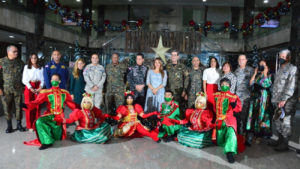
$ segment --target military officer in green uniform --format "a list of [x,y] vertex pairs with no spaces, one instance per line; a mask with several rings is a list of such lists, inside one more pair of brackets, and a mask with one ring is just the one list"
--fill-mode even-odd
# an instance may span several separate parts
[[171,63],[168,63],[166,66],[166,72],[167,70],[168,78],[167,89],[172,91],[174,95],[174,100],[180,103],[180,109],[183,110],[182,107],[183,109],[184,98],[186,94],[186,90],[187,85],[184,85],[188,83],[188,73],[184,64],[178,62],[179,58],[179,52],[175,50],[171,52]]
[[21,126],[22,114],[21,105],[23,88],[22,81],[22,74],[24,66],[24,62],[17,58],[18,56],[18,50],[16,46],[11,45],[7,47],[7,56],[3,58],[0,59],[0,94],[3,106],[4,113],[7,121],[7,126],[6,133],[10,133],[13,132],[12,123],[13,107],[12,107],[14,102],[15,109],[16,111],[17,129],[22,132],[26,130]]
[[201,92],[203,91],[202,84],[202,80],[204,68],[200,63],[200,59],[196,56],[195,55],[192,59],[192,67],[188,69],[187,70],[188,74],[187,79],[188,77],[188,82],[183,85],[185,85],[185,89],[187,89],[187,93],[185,96],[185,100],[189,101],[188,102],[188,108],[192,108],[196,99],[196,93]]
[[111,114],[116,108],[124,103],[124,94],[126,85],[125,84],[125,76],[127,69],[127,65],[122,63],[119,63],[119,54],[117,53],[113,53],[111,57],[112,59],[112,63],[107,65],[106,68],[106,73],[107,77],[105,101],[106,106],[108,115],[109,114]]

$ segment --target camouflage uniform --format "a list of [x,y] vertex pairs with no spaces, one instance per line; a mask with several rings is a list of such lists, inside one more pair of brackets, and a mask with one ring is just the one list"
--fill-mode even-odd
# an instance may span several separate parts
[[167,88],[167,89],[172,91],[174,95],[173,100],[177,101],[180,105],[181,112],[182,112],[184,105],[185,102],[181,96],[183,91],[187,91],[185,84],[189,83],[188,82],[188,73],[184,64],[180,63],[174,65],[171,63],[170,63],[166,65],[166,69],[168,77]]
[[196,93],[203,91],[203,84],[202,79],[203,75],[204,67],[199,67],[196,71],[194,68],[190,68],[187,70],[188,74],[187,79],[188,77],[188,83],[185,83],[185,89],[187,89],[188,101],[188,108],[192,108],[196,99]]
[[234,73],[236,77],[236,89],[235,94],[240,98],[242,105],[242,111],[243,112],[239,113],[242,123],[239,125],[240,131],[239,133],[244,133],[247,121],[248,113],[249,113],[250,99],[251,92],[250,91],[250,85],[249,83],[252,76],[254,72],[254,69],[251,67],[247,66],[243,69],[239,68],[238,67]]
[[276,74],[275,79],[273,86],[272,93],[272,97],[271,101],[275,108],[276,107],[277,107],[279,102],[282,101],[286,101],[286,103],[284,107],[285,115],[283,118],[274,121],[275,123],[276,128],[277,132],[283,136],[284,138],[288,138],[291,134],[292,124],[294,116],[295,116],[297,99],[298,97],[297,76],[297,67],[289,63],[288,62],[285,66],[280,68]]
[[6,117],[7,121],[12,119],[13,111],[12,113],[13,107],[12,107],[13,102],[15,104],[16,116],[16,120],[22,120],[22,112],[21,108],[22,94],[23,89],[22,80],[22,74],[24,66],[24,65],[23,61],[19,59],[9,60],[8,57],[5,57],[0,59],[0,88],[3,92],[3,96],[1,98],[3,106],[4,113]]
[[[130,90],[133,91],[134,91],[134,98],[137,104],[139,104],[143,107],[144,107],[145,101],[146,77],[148,68],[146,66],[142,65],[141,66],[137,65],[136,66],[130,67],[127,76],[127,80],[129,84]],[[135,88],[136,85],[145,85],[144,89],[140,92],[138,92]]]
[[106,91],[105,104],[106,102],[107,113],[111,114],[111,112],[124,103],[124,97],[125,85],[124,80],[127,68],[126,64],[123,64],[119,63],[118,65],[108,64],[106,67],[107,82],[106,87],[107,90]]
[[[86,82],[85,91],[89,93],[93,94],[93,98],[94,106],[97,106],[95,107],[100,108],[103,98],[102,94],[104,83],[106,79],[106,75],[105,70],[103,66],[99,64],[95,66],[91,64],[87,65],[83,72],[84,78],[84,79]],[[97,91],[93,91],[92,89],[95,85],[96,86],[99,88]]]

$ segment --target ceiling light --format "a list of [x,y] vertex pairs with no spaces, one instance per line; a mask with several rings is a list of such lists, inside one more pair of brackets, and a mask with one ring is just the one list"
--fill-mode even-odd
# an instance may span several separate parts
[[132,2],[132,0],[127,0],[130,2]]
[[7,0],[2,0],[3,3],[7,2],[5,1]]
[[23,43],[22,42],[18,42],[18,44],[22,45]]
[[76,0],[76,2],[80,2],[82,0]]
[[15,36],[14,35],[10,35],[9,38],[15,38]]
[[203,0],[203,2],[206,2],[206,0]]
[[265,4],[269,2],[268,0],[265,0],[263,1]]
[[69,46],[70,49],[72,49],[72,46]]
[[92,13],[95,13],[95,10],[92,10]]

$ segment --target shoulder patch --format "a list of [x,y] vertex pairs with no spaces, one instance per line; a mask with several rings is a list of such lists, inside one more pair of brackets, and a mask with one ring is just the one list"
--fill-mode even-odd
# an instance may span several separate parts
[[48,63],[46,66],[45,64],[45,68],[48,68],[49,67]]
[[56,66],[55,65],[51,65],[50,69],[56,69]]
[[67,68],[63,65],[61,65],[61,68],[63,69]]

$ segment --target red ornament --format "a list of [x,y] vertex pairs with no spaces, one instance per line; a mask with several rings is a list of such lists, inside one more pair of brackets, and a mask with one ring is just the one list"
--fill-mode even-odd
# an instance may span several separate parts
[[227,20],[225,23],[224,21],[224,27],[227,28],[231,25],[230,24]]
[[141,28],[141,27],[143,23],[143,19],[138,19],[137,23],[136,24],[137,27],[140,28]]
[[191,27],[195,26],[195,24],[196,24],[194,20],[191,20],[190,19],[189,24]]
[[250,25],[253,25],[254,21],[253,17],[249,22]]
[[122,24],[121,22],[122,26],[126,26],[127,25],[127,21],[126,20],[122,20]]
[[125,98],[127,95],[131,95],[134,96],[134,92],[132,91],[127,91],[125,92],[124,93]]
[[110,25],[110,20],[104,20],[104,25],[106,26]]

